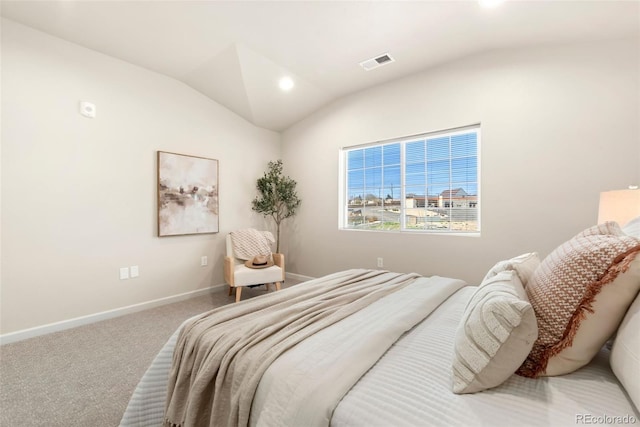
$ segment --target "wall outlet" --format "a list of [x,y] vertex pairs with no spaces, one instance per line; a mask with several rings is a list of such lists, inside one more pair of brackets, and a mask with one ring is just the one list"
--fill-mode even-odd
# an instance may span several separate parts
[[202,256],[201,259],[201,266],[207,266],[208,264],[208,257],[206,256]]
[[119,276],[120,280],[130,279],[129,278],[129,268],[127,267],[121,267],[119,271]]
[[378,257],[377,260],[377,267],[383,267],[383,259],[382,257]]
[[131,278],[135,278],[139,276],[139,268],[136,264],[136,266],[132,266],[129,268],[130,272],[130,276]]

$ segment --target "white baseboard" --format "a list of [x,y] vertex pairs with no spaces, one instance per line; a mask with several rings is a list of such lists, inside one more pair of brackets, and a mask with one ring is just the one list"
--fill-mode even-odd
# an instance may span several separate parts
[[285,275],[286,276],[285,279],[287,278],[295,280],[306,281],[314,279],[313,277],[302,275],[299,274],[286,272]]
[[207,294],[212,291],[229,285],[221,284],[172,296],[132,305],[124,307],[53,323],[18,331],[0,335],[0,345],[12,343],[30,338],[64,330],[133,313]]
[[[206,294],[222,287],[227,287],[227,284],[220,284],[209,287],[172,296],[136,304],[120,308],[48,324],[27,329],[0,335],[0,345],[7,344],[27,339],[80,326],[129,314],[184,300]],[[306,281],[314,278],[311,277],[287,272],[285,277],[294,280]]]

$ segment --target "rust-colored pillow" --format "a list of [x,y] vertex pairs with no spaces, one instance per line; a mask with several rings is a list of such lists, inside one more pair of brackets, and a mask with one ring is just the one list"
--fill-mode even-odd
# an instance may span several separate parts
[[563,375],[573,371],[587,364],[617,329],[625,313],[640,289],[640,276],[638,267],[630,268],[632,264],[640,263],[640,239],[626,235],[614,221],[588,228],[557,248],[546,257],[534,273],[526,289],[530,302],[534,309],[538,325],[538,337],[529,355],[516,373],[528,377]]

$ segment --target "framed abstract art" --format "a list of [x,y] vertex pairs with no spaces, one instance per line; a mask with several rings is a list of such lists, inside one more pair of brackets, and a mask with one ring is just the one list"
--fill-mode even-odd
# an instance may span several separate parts
[[196,234],[215,233],[219,232],[219,205],[218,160],[168,152],[157,151],[158,237]]

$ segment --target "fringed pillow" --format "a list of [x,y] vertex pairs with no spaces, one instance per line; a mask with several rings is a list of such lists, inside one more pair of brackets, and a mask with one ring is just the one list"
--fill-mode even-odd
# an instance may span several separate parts
[[632,263],[640,263],[640,239],[625,235],[616,222],[609,222],[587,229],[554,250],[537,268],[526,289],[530,301],[534,309],[538,324],[538,337],[529,355],[517,373],[525,377],[553,376],[569,373],[587,364],[615,332],[623,317],[640,289],[639,268],[631,268]]

